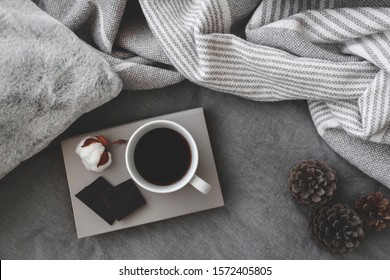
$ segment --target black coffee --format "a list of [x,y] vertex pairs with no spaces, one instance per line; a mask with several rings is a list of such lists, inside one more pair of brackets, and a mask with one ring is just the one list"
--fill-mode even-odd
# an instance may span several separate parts
[[134,160],[135,166],[139,174],[147,181],[153,184],[163,186],[172,184],[183,178],[189,168],[191,161],[191,153],[189,145],[185,138],[179,133],[171,129],[165,128],[157,128],[148,132],[142,136],[136,145],[134,153]]

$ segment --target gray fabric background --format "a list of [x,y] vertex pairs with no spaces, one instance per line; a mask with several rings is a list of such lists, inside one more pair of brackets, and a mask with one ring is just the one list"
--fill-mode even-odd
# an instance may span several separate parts
[[[305,101],[293,101],[274,103],[259,103],[205,89],[186,81],[179,84],[161,89],[143,91],[123,92],[116,98],[97,109],[84,115],[48,147],[38,154],[20,165],[0,181],[0,259],[7,259],[390,259],[390,232],[388,228],[383,233],[370,233],[353,253],[343,256],[333,256],[317,248],[310,239],[307,229],[308,210],[292,201],[287,189],[287,174],[293,164],[302,159],[313,158],[325,160],[338,171],[339,187],[335,201],[350,203],[354,197],[369,191],[381,191],[390,198],[390,190],[371,179],[338,155],[319,137],[313,124]],[[85,132],[162,114],[200,106],[204,108],[207,123],[225,202],[225,207],[110,233],[78,240],[76,234],[60,143],[60,139]]]

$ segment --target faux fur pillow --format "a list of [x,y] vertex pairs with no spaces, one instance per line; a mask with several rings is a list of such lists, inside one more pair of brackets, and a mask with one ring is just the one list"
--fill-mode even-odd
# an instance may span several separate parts
[[116,96],[122,88],[122,82],[110,68],[107,62],[94,52],[90,47],[75,36],[70,30],[38,8],[35,4],[27,0],[0,1],[0,174],[0,178],[15,167],[22,161],[33,155],[45,147],[77,118],[84,113],[91,110]]

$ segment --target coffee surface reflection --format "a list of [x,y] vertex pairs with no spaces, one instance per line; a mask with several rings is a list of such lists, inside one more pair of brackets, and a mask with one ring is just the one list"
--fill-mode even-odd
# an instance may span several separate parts
[[134,150],[134,164],[139,174],[148,182],[160,186],[168,186],[182,179],[189,169],[191,162],[191,152],[189,144],[183,136],[174,130],[167,128],[157,128],[149,131],[142,136],[137,143]]

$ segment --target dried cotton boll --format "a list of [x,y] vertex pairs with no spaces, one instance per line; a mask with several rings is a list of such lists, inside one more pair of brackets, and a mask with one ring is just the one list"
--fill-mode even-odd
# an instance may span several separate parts
[[97,137],[88,136],[81,141],[77,146],[76,150],[76,154],[79,155],[86,169],[91,171],[98,172],[102,172],[111,165],[112,159],[111,155],[107,150],[108,145],[108,141],[102,136],[95,136]]

